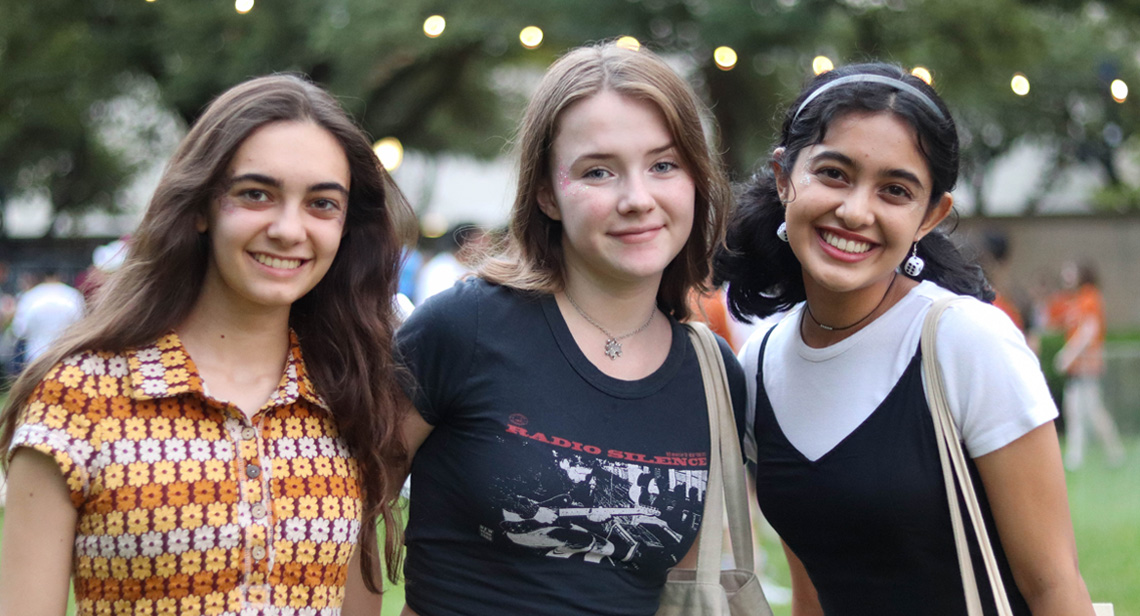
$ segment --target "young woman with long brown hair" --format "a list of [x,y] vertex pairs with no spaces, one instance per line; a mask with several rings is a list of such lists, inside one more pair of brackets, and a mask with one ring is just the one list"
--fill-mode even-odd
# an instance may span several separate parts
[[404,457],[397,429],[392,305],[402,244],[397,223],[409,208],[376,159],[365,136],[327,92],[296,76],[270,76],[247,81],[222,94],[205,110],[173,155],[136,233],[126,262],[102,289],[89,315],[19,377],[4,408],[0,445],[10,463],[3,560],[0,564],[0,614],[63,614],[70,577],[74,577],[78,614],[199,613],[375,613],[380,605],[375,521],[385,520],[387,557],[398,562],[399,533],[388,498],[391,471]]

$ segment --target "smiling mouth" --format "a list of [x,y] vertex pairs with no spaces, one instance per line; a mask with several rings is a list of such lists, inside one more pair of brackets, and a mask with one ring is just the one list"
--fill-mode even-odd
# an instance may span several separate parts
[[825,242],[831,246],[843,252],[854,254],[861,254],[870,250],[872,246],[871,243],[845,239],[826,231],[821,231],[820,235]]
[[647,227],[647,228],[624,230],[626,231],[616,232],[610,234],[619,239],[629,241],[635,241],[641,239],[646,239],[653,236],[662,227]]
[[252,255],[255,260],[264,265],[277,269],[298,269],[304,261],[300,259],[284,259],[258,253]]

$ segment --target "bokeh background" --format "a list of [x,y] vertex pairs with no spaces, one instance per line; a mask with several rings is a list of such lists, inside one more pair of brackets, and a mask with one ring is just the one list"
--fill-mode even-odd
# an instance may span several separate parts
[[[17,294],[22,276],[50,266],[74,277],[90,266],[94,248],[131,233],[176,142],[212,97],[248,77],[280,71],[301,72],[332,91],[377,141],[377,151],[417,210],[425,250],[458,221],[492,228],[505,222],[513,180],[509,156],[515,121],[543,69],[564,50],[581,43],[621,37],[665,55],[711,105],[710,131],[737,181],[747,178],[769,151],[780,111],[809,76],[830,66],[873,59],[891,61],[923,74],[951,105],[964,143],[962,178],[955,192],[959,241],[980,251],[993,236],[1004,238],[1008,253],[1002,263],[989,262],[994,280],[1032,323],[1037,300],[1053,286],[1064,260],[1094,262],[1100,271],[1110,327],[1106,395],[1131,450],[1124,468],[1109,468],[1097,457],[1069,478],[1083,569],[1095,599],[1116,601],[1118,614],[1140,616],[1140,302],[1140,136],[1140,0],[512,0],[23,0],[0,0],[0,291]],[[1043,366],[1060,392],[1049,358],[1058,341],[1047,332],[1042,339]],[[775,547],[769,574],[778,584],[785,574]],[[385,611],[399,607],[397,593]]]

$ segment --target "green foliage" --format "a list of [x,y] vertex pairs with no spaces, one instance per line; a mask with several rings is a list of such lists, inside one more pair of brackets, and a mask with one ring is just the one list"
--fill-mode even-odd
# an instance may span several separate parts
[[[979,197],[989,164],[1022,138],[1054,147],[1057,165],[1080,160],[1100,163],[1114,184],[1117,178],[1112,152],[1138,121],[1133,107],[1109,102],[1106,85],[1115,76],[1140,85],[1133,52],[1139,2],[1095,4],[1065,0],[961,0],[953,2],[922,0],[580,0],[464,2],[453,0],[282,0],[258,2],[249,14],[238,15],[230,1],[0,0],[0,199],[26,193],[48,194],[56,212],[114,208],[116,191],[139,163],[101,139],[97,106],[137,91],[138,83],[152,83],[159,93],[158,104],[189,124],[214,95],[250,76],[281,71],[303,72],[338,95],[373,136],[397,136],[408,148],[427,153],[456,152],[490,158],[503,152],[528,91],[515,77],[535,74],[570,46],[627,34],[680,60],[714,109],[727,162],[739,178],[765,157],[780,119],[775,116],[809,76],[812,56],[823,53],[839,63],[877,59],[927,67],[958,118],[964,140],[964,175]],[[526,25],[540,25],[546,34],[541,48],[528,52],[518,44],[518,32]],[[732,46],[740,58],[734,70],[720,71],[711,60],[714,47]],[[448,27],[438,39],[423,36],[422,21],[431,14],[444,14]],[[1008,88],[1015,70],[1030,77],[1031,95],[1019,99]]]

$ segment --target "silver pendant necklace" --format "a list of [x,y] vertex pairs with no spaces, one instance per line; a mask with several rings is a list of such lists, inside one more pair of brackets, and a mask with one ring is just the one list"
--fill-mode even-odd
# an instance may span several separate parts
[[570,294],[564,290],[564,293],[574,309],[589,323],[601,331],[607,338],[605,345],[605,353],[611,360],[615,360],[622,355],[622,346],[620,341],[635,335],[645,330],[652,322],[657,312],[656,306],[654,306],[647,320],[640,327],[635,330],[620,336],[615,336],[606,329],[591,317],[578,305]]

